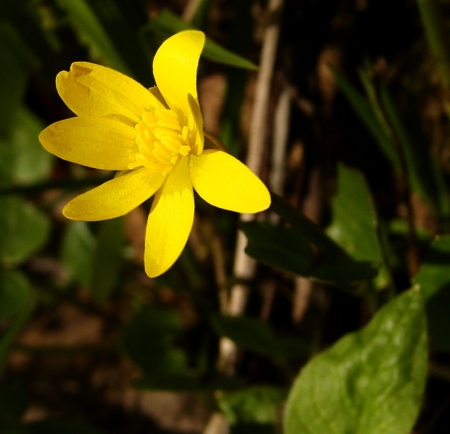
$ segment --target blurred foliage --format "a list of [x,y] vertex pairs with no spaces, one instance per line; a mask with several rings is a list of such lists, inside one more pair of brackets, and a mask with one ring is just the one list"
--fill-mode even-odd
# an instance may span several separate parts
[[[448,34],[449,4],[439,0],[327,2],[285,0],[274,15],[267,12],[268,1],[199,1],[193,14],[187,13],[196,2],[129,0],[4,0],[0,2],[0,398],[0,434],[93,433],[180,433],[182,417],[197,425],[188,432],[201,433],[219,412],[232,433],[355,434],[425,432],[435,434],[449,432],[450,372],[450,204],[448,194],[450,167],[450,41]],[[71,116],[54,89],[55,75],[80,59],[100,63],[128,74],[146,86],[154,85],[151,68],[154,53],[164,39],[185,28],[199,28],[208,36],[200,64],[199,93],[207,131],[218,135],[229,151],[245,161],[256,76],[262,74],[263,36],[268,24],[281,26],[269,101],[266,138],[259,151],[264,155],[263,181],[280,169],[286,181],[272,195],[272,207],[253,221],[241,222],[229,212],[211,208],[198,197],[196,221],[188,246],[173,268],[157,279],[149,279],[143,271],[142,256],[148,202],[125,217],[99,223],[71,222],[60,215],[63,203],[88,186],[99,184],[115,174],[94,172],[53,158],[39,145],[38,134],[48,124]],[[277,99],[284,88],[290,95],[291,113],[283,119],[288,132],[285,164],[281,169],[272,164],[272,139],[278,129]],[[250,281],[241,281],[232,274],[237,233],[242,230],[247,239],[246,252],[259,262]],[[247,285],[249,297],[242,315],[231,315],[227,305],[234,286]],[[231,367],[224,367],[224,352],[231,342],[239,348]],[[188,397],[183,417],[170,413],[184,398]]]

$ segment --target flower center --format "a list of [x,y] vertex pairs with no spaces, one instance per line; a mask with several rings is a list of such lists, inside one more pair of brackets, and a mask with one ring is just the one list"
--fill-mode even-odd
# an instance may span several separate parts
[[155,109],[154,111],[150,111],[143,114],[142,119],[135,127],[136,133],[136,142],[138,149],[135,162],[129,164],[129,169],[133,169],[141,166],[152,167],[156,164],[161,165],[163,175],[170,173],[181,156],[187,156],[191,151],[190,140],[190,136],[194,126],[192,115],[189,116],[187,125],[181,127],[178,116],[174,111],[167,109]]

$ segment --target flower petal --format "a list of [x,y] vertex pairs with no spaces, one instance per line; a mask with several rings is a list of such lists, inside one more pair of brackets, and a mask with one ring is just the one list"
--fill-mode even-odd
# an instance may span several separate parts
[[216,150],[205,150],[200,156],[190,155],[190,170],[192,182],[195,189],[202,198],[211,204],[217,207],[241,213],[253,213],[265,210],[269,207],[271,201],[269,191],[259,178],[246,166],[232,156],[222,151]]
[[110,68],[88,62],[76,62],[71,65],[70,72],[62,71],[57,75],[56,82],[58,93],[69,108],[76,114],[80,116],[91,115],[114,115],[123,116],[135,122],[139,121],[142,114],[154,107],[162,108],[164,106],[146,88],[131,78]]
[[188,100],[188,95],[191,94],[194,99],[197,100],[197,71],[199,59],[205,42],[205,35],[201,31],[187,30],[178,33],[167,39],[159,48],[153,60],[153,72],[157,86],[171,109],[179,113],[179,108],[185,114],[189,114],[191,110]]
[[183,157],[174,170],[170,173],[161,189],[157,192],[149,215],[146,232],[145,255],[145,271],[151,277],[155,277],[163,273],[172,266],[181,253],[187,241],[193,223],[194,211],[194,200],[192,186],[189,176],[188,157]]
[[141,204],[155,193],[160,187],[164,181],[165,177],[159,172],[155,172],[145,168],[140,168],[113,179],[77,197],[68,203],[63,209],[63,213],[67,218],[75,220],[94,221],[109,219],[124,215]]
[[136,134],[133,127],[113,119],[99,116],[93,117],[74,117],[54,123],[42,131],[39,137],[40,142],[47,151],[65,160],[97,169],[112,170],[125,170],[134,159],[136,145],[135,140]]

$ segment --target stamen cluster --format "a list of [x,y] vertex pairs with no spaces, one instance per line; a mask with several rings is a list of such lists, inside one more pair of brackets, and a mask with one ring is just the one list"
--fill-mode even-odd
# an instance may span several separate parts
[[129,164],[129,169],[133,169],[142,166],[149,167],[154,167],[155,163],[161,165],[163,175],[169,174],[181,156],[187,156],[191,151],[190,140],[190,133],[193,129],[193,124],[192,119],[188,119],[188,125],[181,126],[178,115],[173,111],[169,109],[156,109],[143,114],[142,119],[135,127],[136,133],[136,142],[138,149],[135,162]]

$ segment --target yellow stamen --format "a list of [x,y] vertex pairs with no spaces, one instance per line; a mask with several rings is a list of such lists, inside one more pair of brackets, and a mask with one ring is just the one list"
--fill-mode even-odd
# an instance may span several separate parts
[[155,110],[144,113],[140,122],[135,126],[137,151],[135,155],[135,161],[128,166],[132,169],[143,166],[154,169],[155,165],[160,165],[163,175],[169,173],[178,162],[180,155],[184,157],[189,155],[192,149],[193,140],[192,136],[194,125],[192,116],[189,116],[187,120],[188,125],[180,125],[180,121],[178,116],[174,111],[167,109],[155,109]]

